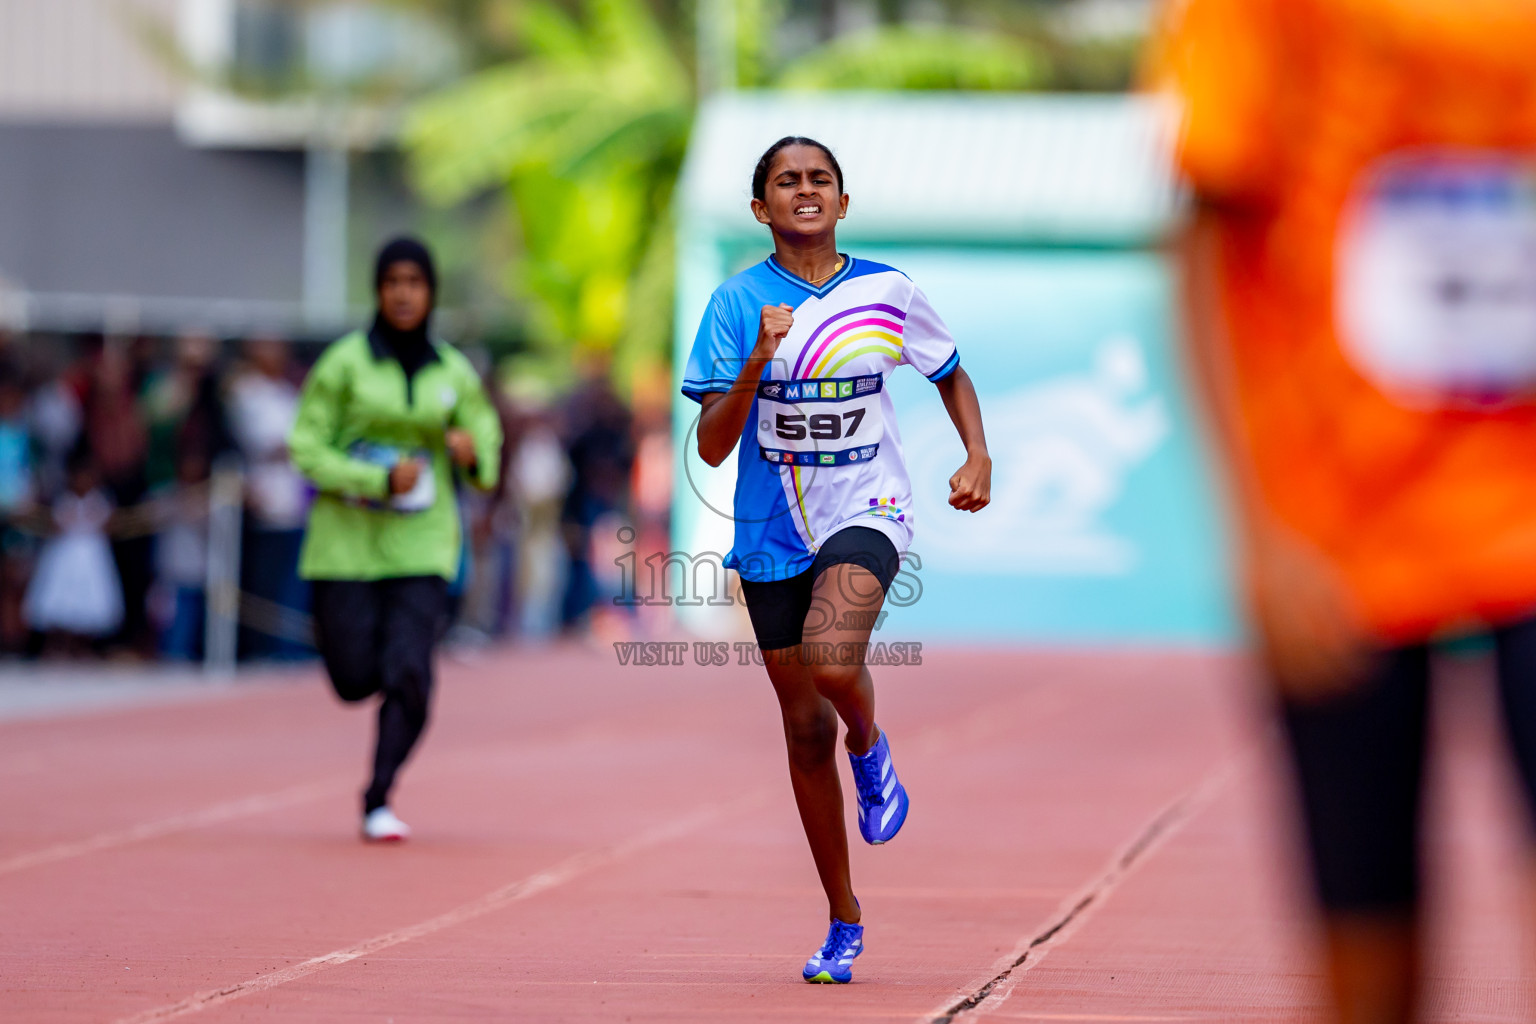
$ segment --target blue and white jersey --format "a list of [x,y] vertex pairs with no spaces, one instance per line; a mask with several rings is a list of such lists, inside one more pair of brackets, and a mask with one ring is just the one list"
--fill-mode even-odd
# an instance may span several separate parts
[[749,582],[787,579],[808,569],[820,545],[844,526],[865,526],[882,531],[903,554],[912,537],[911,488],[886,378],[904,363],[936,382],[951,374],[960,363],[952,336],[920,290],[902,273],[886,265],[844,256],[844,269],[818,288],[787,271],[772,256],[726,281],[711,296],[687,363],[682,392],[698,402],[706,392],[728,392],[757,341],[762,306],[784,303],[794,308],[792,327],[763,374],[739,444],[734,546],[726,563]]

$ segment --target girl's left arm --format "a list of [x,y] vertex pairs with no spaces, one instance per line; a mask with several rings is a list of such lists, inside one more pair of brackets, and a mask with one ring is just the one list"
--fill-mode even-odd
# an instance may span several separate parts
[[450,419],[452,427],[446,432],[450,455],[464,470],[469,481],[481,491],[490,491],[496,487],[500,474],[503,437],[500,415],[487,390],[494,382],[483,381],[466,358],[460,362],[459,396]]
[[963,367],[958,368],[935,384],[967,453],[965,464],[948,480],[951,490],[948,504],[957,509],[976,513],[990,503],[991,461],[987,448],[979,403],[973,384]]

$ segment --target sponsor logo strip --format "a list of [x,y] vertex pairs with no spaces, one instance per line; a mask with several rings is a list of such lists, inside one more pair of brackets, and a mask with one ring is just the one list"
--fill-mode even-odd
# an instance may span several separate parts
[[799,452],[769,448],[760,446],[760,456],[765,461],[787,466],[836,466],[853,464],[874,459],[878,453],[879,444],[852,448],[835,452]]
[[765,400],[789,403],[812,401],[829,401],[833,402],[880,392],[883,388],[883,374],[873,374],[846,378],[809,380],[800,382],[773,380],[760,382],[757,395]]

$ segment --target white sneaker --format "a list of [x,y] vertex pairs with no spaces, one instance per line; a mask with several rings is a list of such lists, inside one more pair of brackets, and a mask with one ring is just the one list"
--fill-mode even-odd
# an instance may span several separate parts
[[376,809],[365,816],[362,828],[363,837],[369,842],[396,842],[408,839],[411,829],[386,806]]

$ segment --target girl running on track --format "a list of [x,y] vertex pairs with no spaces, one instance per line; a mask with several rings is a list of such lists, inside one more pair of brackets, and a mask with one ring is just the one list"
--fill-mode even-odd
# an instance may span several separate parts
[[838,253],[834,229],[849,207],[839,164],[825,145],[802,137],[785,137],[764,152],[753,174],[751,212],[773,232],[774,254],[722,284],[710,299],[687,365],[682,392],[702,405],[697,434],[700,456],[717,467],[739,443],[734,546],[726,564],[738,571],[753,628],[781,707],[794,795],[829,905],[831,923],[826,939],[803,969],[806,981],[846,983],[863,945],[860,907],[852,889],[835,750],[838,717],[847,725],[845,744],[853,769],[862,837],[876,846],[893,839],[907,817],[908,798],[893,769],[888,739],[875,723],[873,684],[863,657],[874,621],[912,535],[911,490],[885,378],[908,363],[935,382],[968,455],[950,481],[950,505],[974,513],[989,503],[991,469],[977,397],[946,327],[913,281],[891,267]]
[[461,548],[460,519],[454,488],[454,466],[474,485],[487,489],[496,485],[502,436],[499,419],[469,361],[455,349],[430,339],[428,326],[437,288],[431,254],[417,241],[399,238],[382,249],[376,266],[377,315],[370,331],[352,333],[329,346],[306,379],[289,445],[294,463],[321,491],[311,509],[300,563],[300,575],[312,581],[317,643],[335,691],[344,701],[360,701],[382,691],[373,777],[363,796],[363,837],[372,841],[404,840],[411,830],[389,809],[388,798],[397,773],[421,735],[428,716],[433,679],[431,658],[445,616],[448,583],[458,572]]

